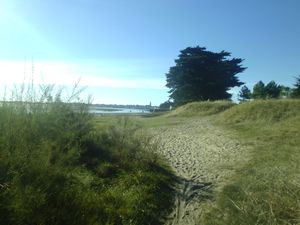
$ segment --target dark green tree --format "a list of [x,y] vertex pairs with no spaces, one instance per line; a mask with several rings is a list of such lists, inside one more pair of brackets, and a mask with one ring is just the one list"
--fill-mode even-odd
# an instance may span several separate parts
[[253,88],[252,97],[255,99],[264,99],[266,98],[265,85],[262,81],[260,81],[256,83]]
[[239,99],[238,97],[239,101],[243,102],[251,99],[251,94],[252,96],[250,89],[245,85],[243,86],[242,87],[238,95]]
[[179,58],[175,60],[176,65],[170,68],[168,73],[166,74],[167,82],[166,86],[170,89],[170,98],[174,100],[175,105],[181,105],[188,102],[197,101],[209,100],[230,99],[231,95],[227,91],[233,87],[242,85],[244,83],[239,81],[237,74],[243,72],[246,68],[241,65],[243,60],[239,58],[228,59],[232,55],[228,52],[222,51],[217,53],[205,50],[207,48],[196,46],[198,47],[189,47],[181,51],[180,50]]
[[279,98],[281,89],[280,85],[276,84],[276,82],[275,81],[271,81],[265,86],[265,90],[266,98]]
[[290,87],[282,85],[280,85],[280,98],[289,98],[291,94],[292,90]]
[[291,94],[293,98],[300,98],[300,75],[297,76],[299,77],[295,77],[296,79],[296,83],[294,84],[294,88],[292,90],[292,94]]
[[160,104],[159,107],[161,109],[170,109],[171,106],[172,108],[173,103],[168,100],[169,101],[166,101]]

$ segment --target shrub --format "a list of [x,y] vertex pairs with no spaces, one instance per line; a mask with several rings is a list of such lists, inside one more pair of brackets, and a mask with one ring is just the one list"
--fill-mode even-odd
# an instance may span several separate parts
[[124,120],[119,128],[114,127],[104,130],[96,130],[93,124],[93,118],[88,112],[88,104],[61,101],[61,93],[50,95],[48,88],[39,101],[31,101],[32,97],[18,101],[2,101],[0,108],[0,224],[13,225],[64,225],[68,224],[77,225],[116,224],[160,224],[171,205],[172,197],[172,191],[170,187],[173,179],[170,172],[157,162],[157,156],[150,151],[154,150],[148,139],[141,137],[137,137],[137,130],[128,125],[128,121]]

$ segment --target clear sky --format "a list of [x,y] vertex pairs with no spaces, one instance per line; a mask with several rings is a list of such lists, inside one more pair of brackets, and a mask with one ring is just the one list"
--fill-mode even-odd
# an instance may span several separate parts
[[183,48],[198,45],[212,51],[225,50],[231,52],[233,57],[245,58],[243,65],[249,68],[238,77],[251,88],[259,79],[266,83],[274,79],[278,83],[291,86],[294,82],[293,76],[300,74],[300,0],[156,0],[21,0],[0,0],[0,71],[1,77],[0,88],[9,87],[11,83],[19,83],[33,74],[36,83],[53,83],[59,85],[71,85],[81,78],[80,85],[87,86],[86,93],[93,95],[94,103],[147,104],[151,101],[153,105],[157,105],[168,99],[165,76],[170,66],[174,66],[174,60]]

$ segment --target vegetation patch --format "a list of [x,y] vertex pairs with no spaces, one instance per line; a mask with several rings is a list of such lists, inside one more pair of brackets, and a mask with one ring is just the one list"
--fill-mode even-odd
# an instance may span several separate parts
[[222,125],[232,132],[233,137],[243,140],[251,150],[251,158],[236,174],[225,188],[218,194],[216,203],[200,220],[201,224],[227,225],[256,224],[284,225],[291,224],[299,224],[300,220],[300,182],[300,154],[299,150],[300,142],[300,101],[288,100],[269,100],[267,101],[257,101],[242,104],[234,107],[218,115],[218,125]]
[[180,116],[186,117],[195,116],[206,116],[216,114],[224,111],[230,108],[235,105],[235,104],[229,101],[205,101],[201,102],[193,102],[179,107],[167,114],[166,115],[167,117]]
[[229,124],[233,124],[243,122],[263,122],[261,123],[275,122],[294,117],[299,115],[300,109],[300,100],[294,99],[285,99],[287,100],[281,99],[283,100],[258,100],[237,105],[231,108],[220,115],[219,120],[222,122]]
[[58,99],[48,98],[48,101],[31,102],[27,101],[2,102],[0,108],[0,224],[13,225],[55,225],[138,224],[161,224],[168,213],[172,204],[173,194],[172,186],[173,182],[173,176],[168,166],[164,165],[155,153],[155,145],[150,144],[151,140],[142,135],[126,120],[120,121],[118,126],[95,128],[93,117],[89,114],[87,105],[82,103],[75,104],[64,103]]

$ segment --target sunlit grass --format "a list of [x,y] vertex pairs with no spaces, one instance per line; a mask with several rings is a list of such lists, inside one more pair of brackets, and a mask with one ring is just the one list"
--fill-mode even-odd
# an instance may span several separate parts
[[37,91],[31,87],[24,87],[17,89],[13,96],[3,100],[0,106],[0,224],[11,225],[17,224],[22,225],[36,224],[49,225],[61,224],[84,225],[109,224],[160,224],[170,208],[173,196],[171,186],[174,179],[170,170],[155,153],[155,147],[150,138],[138,133],[136,127],[127,119],[119,120],[117,125],[112,126],[110,122],[99,125],[94,123],[94,117],[88,113],[88,104],[77,100],[79,92],[75,90],[67,97],[63,99],[63,90],[55,91],[54,87],[49,86]]
[[201,102],[193,102],[179,107],[169,113],[166,114],[167,117],[173,117],[178,116],[182,117],[203,116],[207,116],[220,113],[230,108],[235,105],[235,104],[229,101],[205,101]]
[[269,100],[247,103],[236,106],[219,115],[219,120],[218,124],[227,127],[232,133],[232,137],[241,139],[251,150],[251,158],[247,164],[243,166],[239,170],[229,183],[217,197],[217,202],[210,212],[201,218],[201,224],[226,224],[230,225],[251,224],[300,224],[300,153],[299,149],[300,143],[300,100]]

